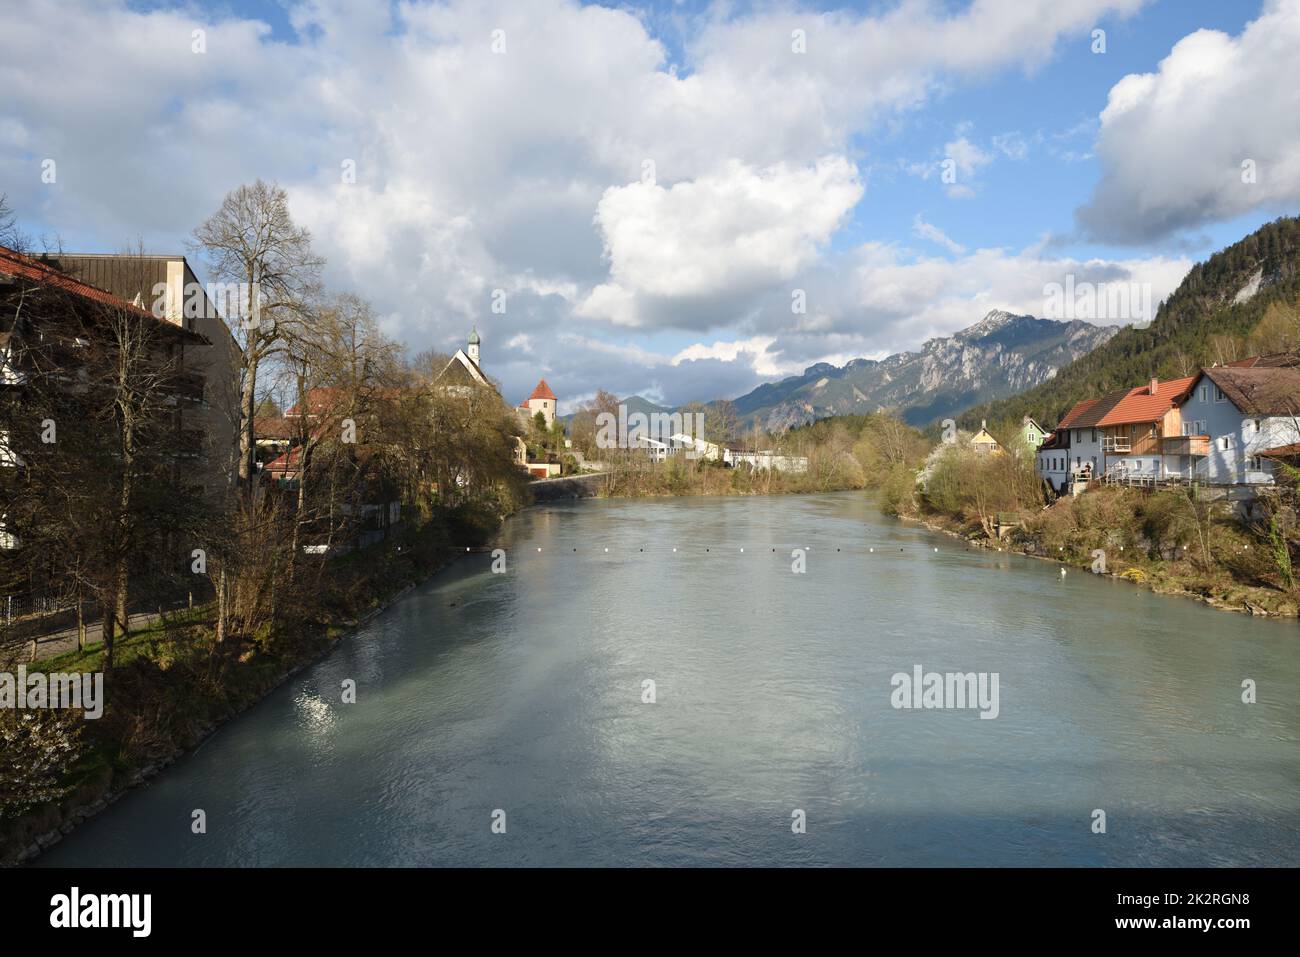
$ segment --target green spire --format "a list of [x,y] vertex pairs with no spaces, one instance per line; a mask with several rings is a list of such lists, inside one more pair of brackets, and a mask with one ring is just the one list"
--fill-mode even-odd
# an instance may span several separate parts
[[475,325],[469,337],[468,342],[471,345],[480,345],[480,338]]

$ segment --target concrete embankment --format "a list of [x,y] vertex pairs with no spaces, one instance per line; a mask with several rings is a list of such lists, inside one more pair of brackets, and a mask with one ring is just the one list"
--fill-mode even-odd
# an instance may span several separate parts
[[534,503],[567,499],[596,497],[605,478],[603,473],[593,474],[533,481],[528,487],[532,494]]

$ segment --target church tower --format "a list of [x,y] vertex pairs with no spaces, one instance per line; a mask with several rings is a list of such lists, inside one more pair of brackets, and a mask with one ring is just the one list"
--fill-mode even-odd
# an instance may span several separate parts
[[476,364],[480,364],[480,337],[475,326],[472,330],[468,340],[467,351],[467,356]]

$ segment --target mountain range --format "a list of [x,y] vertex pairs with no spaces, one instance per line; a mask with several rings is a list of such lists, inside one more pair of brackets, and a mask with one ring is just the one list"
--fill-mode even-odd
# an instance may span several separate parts
[[764,384],[734,401],[741,422],[775,432],[834,415],[867,413],[885,409],[896,410],[908,423],[919,425],[958,413],[977,404],[1021,392],[1051,379],[1061,368],[1110,340],[1120,330],[1079,320],[1059,321],[992,310],[975,324],[951,336],[927,340],[918,351],[897,353],[879,360],[857,358],[840,367],[821,362],[779,382]]
[[[1169,378],[1188,375],[1200,367],[1258,352],[1300,349],[1300,217],[1281,217],[1195,265],[1173,293],[1160,306],[1152,322],[1144,326],[1098,326],[1082,320],[1057,321],[993,309],[978,322],[954,335],[927,340],[918,351],[898,353],[879,360],[859,358],[839,367],[821,362],[778,382],[766,383],[733,401],[741,425],[777,431],[836,415],[892,410],[914,425],[924,425],[952,415],[963,427],[976,427],[981,420],[1011,426],[1027,414],[1050,426],[1077,400],[1131,386],[1150,377]],[[672,410],[635,395],[624,399],[630,411],[665,412]]]
[[1190,375],[1200,368],[1260,353],[1300,351],[1300,217],[1281,217],[1193,266],[1181,283],[1159,307],[1150,325],[1144,328],[1125,327],[1099,347],[1061,369],[1050,381],[1014,396],[972,406],[957,419],[961,427],[976,428],[982,418],[1001,428],[1012,427],[1026,414],[1051,427],[1077,401],[1141,384],[1151,377],[1169,379]]

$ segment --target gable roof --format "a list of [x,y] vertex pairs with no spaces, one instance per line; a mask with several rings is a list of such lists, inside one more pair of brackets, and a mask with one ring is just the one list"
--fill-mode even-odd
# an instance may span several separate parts
[[1068,448],[1064,440],[1069,430],[1063,427],[1051,432],[1038,447],[1038,451],[1051,451]]
[[986,427],[982,427],[971,439],[971,443],[979,442],[986,445],[986,441],[996,445],[1000,444],[991,434]]
[[537,399],[544,399],[557,401],[557,397],[547,384],[543,377],[539,382],[526,401],[531,401]]
[[1244,368],[1262,368],[1295,367],[1300,366],[1300,359],[1287,353],[1275,353],[1265,355],[1253,356],[1222,364],[1229,367]]
[[1115,392],[1102,397],[1080,411],[1081,402],[1061,423],[1062,427],[1079,428],[1102,427],[1124,424],[1152,422],[1159,420],[1189,393],[1197,378],[1193,376],[1158,382],[1155,394],[1151,393],[1148,385]]
[[458,381],[467,384],[475,384],[485,386],[497,393],[496,389],[478,364],[461,349],[457,349],[446,365],[434,380],[435,384],[446,380],[445,384],[454,384]]
[[257,439],[263,439],[286,440],[295,437],[299,431],[299,424],[289,422],[286,418],[279,416],[255,416],[254,421],[254,434]]
[[4,246],[0,246],[0,276],[20,277],[117,309],[147,317],[187,341],[211,345],[210,340],[201,334],[173,324],[140,307],[126,301],[104,290],[77,279],[37,259]]
[[308,416],[318,416],[329,412],[338,404],[344,394],[340,388],[331,386],[319,386],[308,389],[303,397],[283,413],[285,418],[295,418],[302,415],[305,407],[305,411]]
[[1300,414],[1300,369],[1275,366],[1242,367],[1238,366],[1219,366],[1203,370],[1202,375],[1216,384],[1239,411],[1253,415],[1287,415]]
[[1073,426],[1076,420],[1095,405],[1099,400],[1095,399],[1087,399],[1076,403],[1058,423],[1058,429],[1068,428]]
[[281,472],[279,473],[296,472],[302,467],[303,446],[296,446],[267,463],[263,467],[263,473]]

